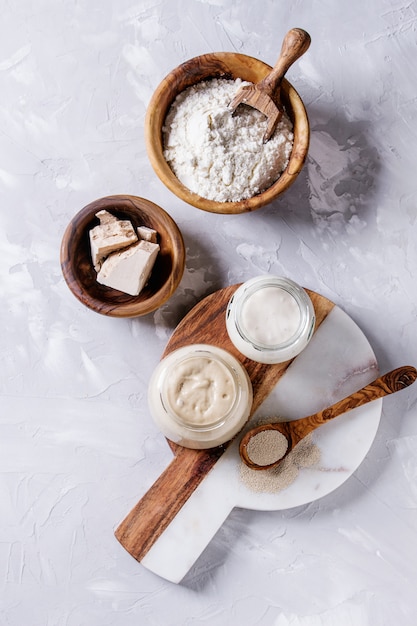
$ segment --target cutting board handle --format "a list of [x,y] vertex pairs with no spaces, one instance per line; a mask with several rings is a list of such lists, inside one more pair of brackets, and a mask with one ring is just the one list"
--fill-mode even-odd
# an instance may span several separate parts
[[170,464],[116,529],[115,536],[122,545],[136,560],[141,561],[166,529],[204,478],[214,465],[224,451],[223,446],[202,451],[179,448],[175,456]]
[[[229,493],[231,483],[227,478],[235,467],[238,454],[237,448],[233,455],[224,454],[227,445],[207,450],[192,450],[168,442],[176,457],[117,528],[115,534],[122,546],[137,560],[150,570],[173,582],[179,582],[197,559],[235,505],[235,493]],[[252,415],[256,411],[278,382],[290,363],[271,365],[257,363],[241,356],[230,342],[225,323],[227,303],[239,285],[232,285],[208,296],[198,303],[182,320],[168,342],[164,356],[176,349],[192,343],[207,343],[226,349],[240,359],[247,371],[252,383],[254,396]],[[320,325],[334,306],[330,301],[308,290],[316,312],[316,328]]]

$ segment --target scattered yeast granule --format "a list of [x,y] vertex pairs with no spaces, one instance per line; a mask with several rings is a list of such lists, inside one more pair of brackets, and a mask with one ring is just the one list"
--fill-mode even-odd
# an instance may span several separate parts
[[262,431],[252,437],[248,443],[246,449],[248,456],[252,462],[260,466],[267,466],[277,461],[283,457],[287,451],[288,446],[288,442],[285,436],[277,430],[268,430],[266,431]]
[[[294,448],[282,461],[277,467],[264,470],[253,470],[246,466],[242,461],[240,467],[240,475],[241,479],[248,488],[254,491],[259,492],[275,493],[283,490],[289,487],[296,479],[299,473],[300,469],[311,467],[319,463],[321,455],[319,448],[313,443],[311,433],[298,443]],[[265,448],[270,448],[264,452],[265,458],[271,458],[272,452],[271,448],[276,440],[275,438],[265,443]],[[265,434],[274,435],[276,431],[264,431]],[[280,454],[275,454],[274,460],[278,459]],[[264,462],[258,464],[269,464]],[[261,454],[258,458],[263,458]]]

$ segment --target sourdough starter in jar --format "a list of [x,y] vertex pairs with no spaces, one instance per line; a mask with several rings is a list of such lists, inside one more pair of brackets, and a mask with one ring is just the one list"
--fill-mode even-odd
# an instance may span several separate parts
[[252,405],[252,386],[247,372],[236,358],[221,348],[204,344],[195,344],[178,349],[163,359],[156,368],[151,378],[148,395],[149,405],[155,422],[166,437],[175,442],[186,447],[201,449],[218,446],[230,440],[243,426],[249,417]]

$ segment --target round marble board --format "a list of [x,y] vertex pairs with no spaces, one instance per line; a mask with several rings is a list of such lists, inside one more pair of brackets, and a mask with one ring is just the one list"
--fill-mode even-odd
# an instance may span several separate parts
[[363,333],[349,316],[323,296],[307,290],[313,302],[317,319],[315,332],[309,346],[291,362],[277,365],[258,364],[241,355],[230,342],[225,325],[226,304],[239,285],[233,285],[209,295],[195,306],[178,325],[167,345],[163,356],[184,345],[203,343],[220,346],[235,355],[247,370],[253,385],[254,399],[251,417],[245,429],[229,445],[205,451],[187,449],[168,441],[174,453],[173,461],[116,530],[116,536],[128,551],[145,566],[168,579],[177,582],[183,577],[234,507],[263,510],[279,510],[303,505],[326,495],[341,485],[355,471],[366,455],[375,437],[381,414],[382,400],[378,400],[343,415],[314,431],[313,441],[320,451],[320,460],[316,465],[300,470],[296,478],[287,488],[274,491],[257,491],[242,479],[238,445],[243,432],[259,419],[277,417],[287,420],[309,415],[328,406],[372,381],[378,376],[378,366],[372,349]]

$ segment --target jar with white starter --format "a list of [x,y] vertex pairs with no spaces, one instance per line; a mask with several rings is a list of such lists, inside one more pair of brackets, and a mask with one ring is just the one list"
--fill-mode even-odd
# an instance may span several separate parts
[[284,362],[297,356],[308,344],[313,334],[315,323],[315,311],[311,300],[306,291],[291,279],[270,275],[262,275],[251,279],[240,285],[229,301],[226,312],[226,325],[229,336],[235,347],[245,356],[260,363],[272,364]]
[[205,344],[194,344],[177,349],[161,360],[151,376],[148,392],[148,402],[153,419],[164,435],[172,441],[185,447],[203,449],[219,446],[232,439],[243,427],[250,415],[253,397],[252,384],[244,367],[233,355],[221,348]]

